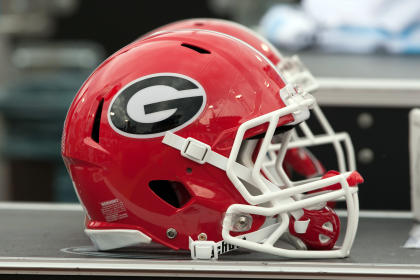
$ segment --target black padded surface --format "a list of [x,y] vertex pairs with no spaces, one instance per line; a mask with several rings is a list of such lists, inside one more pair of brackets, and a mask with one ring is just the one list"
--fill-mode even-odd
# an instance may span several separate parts
[[[188,252],[170,252],[156,246],[143,251],[135,250],[121,250],[109,253],[97,254],[91,246],[89,239],[85,236],[82,229],[83,223],[83,213],[79,211],[68,211],[62,210],[58,211],[38,210],[12,210],[0,209],[0,218],[2,226],[0,228],[0,257],[35,257],[66,258],[115,257],[149,259],[174,259],[189,260]],[[322,260],[322,262],[364,264],[372,263],[381,264],[420,264],[420,250],[402,248],[413,223],[410,219],[382,218],[361,218],[357,237],[349,258],[343,259]],[[229,254],[220,256],[221,261],[241,260],[248,261],[282,261],[281,258],[259,253],[244,251],[234,251]]]

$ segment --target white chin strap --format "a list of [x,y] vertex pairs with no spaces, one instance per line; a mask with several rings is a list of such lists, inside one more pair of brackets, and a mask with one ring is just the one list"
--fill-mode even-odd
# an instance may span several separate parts
[[[204,143],[193,138],[184,138],[175,134],[171,132],[167,132],[163,138],[162,143],[181,151],[181,155],[191,160],[200,164],[208,163],[222,170],[226,171],[227,168],[228,158],[222,155],[211,150],[210,146]],[[246,167],[234,161],[233,167],[234,171],[237,176],[243,180],[248,182],[252,182],[252,175],[250,170]],[[278,190],[278,187],[267,180],[267,182],[272,190]]]

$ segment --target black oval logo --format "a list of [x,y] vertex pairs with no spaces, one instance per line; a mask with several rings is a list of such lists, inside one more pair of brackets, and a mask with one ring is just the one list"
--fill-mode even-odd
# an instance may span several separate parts
[[176,131],[188,125],[194,121],[203,110],[206,102],[206,94],[202,86],[196,81],[189,77],[180,74],[172,73],[160,73],[142,77],[129,83],[116,94],[111,102],[108,113],[108,118],[113,129],[120,134],[128,137],[139,138],[150,138],[162,136],[167,131]]

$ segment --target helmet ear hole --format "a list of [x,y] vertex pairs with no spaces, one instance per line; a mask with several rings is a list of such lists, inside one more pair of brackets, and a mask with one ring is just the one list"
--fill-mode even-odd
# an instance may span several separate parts
[[162,180],[154,180],[149,182],[149,186],[152,191],[156,195],[165,202],[172,206],[176,208],[181,208],[187,203],[191,200],[191,196],[186,187],[181,183],[176,181]]

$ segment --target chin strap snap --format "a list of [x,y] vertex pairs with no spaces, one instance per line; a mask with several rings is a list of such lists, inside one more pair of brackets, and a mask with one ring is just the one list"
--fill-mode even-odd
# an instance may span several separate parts
[[194,259],[200,259],[204,260],[215,259],[213,260],[218,259],[217,243],[213,241],[194,241],[190,236],[189,239],[189,247],[191,254],[191,258]]

